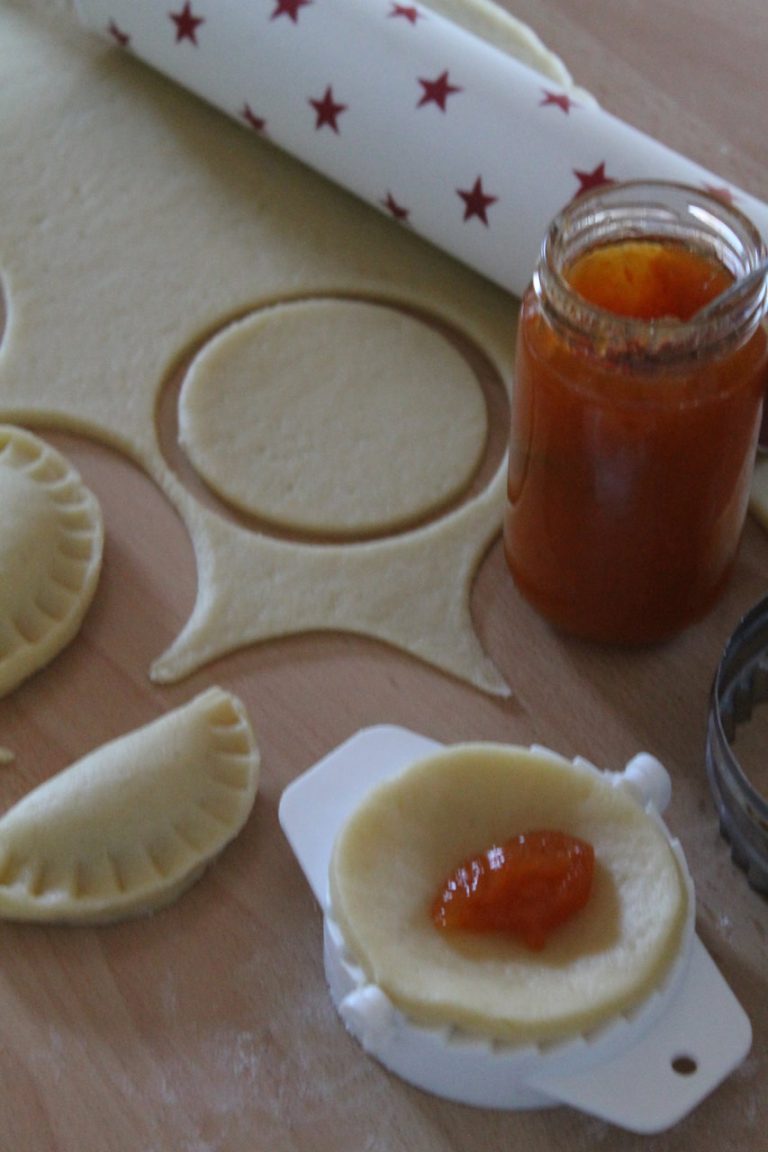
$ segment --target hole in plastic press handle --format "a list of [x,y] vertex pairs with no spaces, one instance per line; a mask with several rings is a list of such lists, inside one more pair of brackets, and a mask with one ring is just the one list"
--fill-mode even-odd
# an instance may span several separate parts
[[698,1069],[698,1063],[695,1058],[687,1054],[680,1053],[671,1060],[671,1067],[676,1074],[687,1077],[695,1074]]

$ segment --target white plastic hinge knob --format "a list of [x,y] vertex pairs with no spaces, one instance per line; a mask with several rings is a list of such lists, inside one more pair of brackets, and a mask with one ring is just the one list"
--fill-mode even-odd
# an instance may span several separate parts
[[365,1049],[375,1048],[384,1043],[394,1030],[394,1019],[395,1011],[391,1001],[377,985],[367,984],[345,995],[337,1007],[347,1028],[358,1038]]
[[668,772],[658,759],[647,753],[641,751],[629,761],[617,782],[629,790],[636,799],[645,807],[652,806],[658,814],[662,814],[670,804],[672,793],[672,783]]

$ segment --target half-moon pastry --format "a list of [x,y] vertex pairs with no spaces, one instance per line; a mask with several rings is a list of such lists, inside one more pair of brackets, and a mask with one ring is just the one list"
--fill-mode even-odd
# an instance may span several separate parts
[[260,758],[245,709],[237,697],[213,687],[180,708],[97,749],[29,793],[0,819],[0,916],[10,919],[80,923],[105,922],[152,911],[168,904],[196,880],[206,866],[242,828],[252,808],[258,784]]
[[[586,763],[573,764],[550,752],[471,743],[437,753],[372,791],[337,837],[330,869],[331,913],[341,929],[347,950],[366,975],[414,1023],[454,1027],[507,1042],[537,1042],[586,1032],[640,1005],[664,980],[681,951],[689,909],[689,896],[678,859],[659,818],[624,787]],[[513,935],[498,932],[442,931],[434,925],[430,911],[442,884],[461,862],[516,835],[538,829],[557,829],[592,845],[596,859],[592,890],[586,907],[554,931],[541,951],[533,951]]]
[[0,696],[7,694],[27,677],[50,661],[77,633],[97,587],[102,558],[104,531],[99,502],[64,456],[36,436],[17,427],[0,425],[0,676]]

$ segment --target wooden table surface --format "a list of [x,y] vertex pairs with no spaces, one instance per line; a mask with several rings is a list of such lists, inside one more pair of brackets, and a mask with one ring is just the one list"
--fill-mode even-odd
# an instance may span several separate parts
[[[514,688],[511,700],[494,700],[376,642],[337,634],[297,637],[236,653],[174,687],[152,686],[146,675],[151,661],[172,641],[192,608],[196,580],[189,542],[173,510],[143,474],[107,449],[68,435],[54,435],[102,501],[108,532],[103,579],[80,636],[52,665],[0,703],[0,742],[14,747],[17,761],[0,775],[2,807],[94,746],[152,718],[215,681],[240,694],[247,704],[263,756],[262,784],[252,817],[243,833],[197,885],[173,907],[153,918],[98,930],[0,925],[0,1152],[206,1152],[364,1150],[580,1152],[595,1148],[758,1152],[768,1147],[768,904],[748,887],[720,836],[703,768],[709,688],[722,647],[741,614],[767,590],[768,534],[750,519],[730,588],[708,619],[665,647],[634,653],[601,650],[556,636],[518,599],[497,541],[482,564],[473,593],[473,613],[482,644]],[[284,786],[357,729],[381,722],[401,724],[446,742],[477,738],[547,745],[615,769],[642,748],[664,761],[675,783],[668,823],[683,842],[698,892],[697,932],[751,1016],[753,1049],[742,1067],[678,1127],[655,1137],[637,1137],[566,1108],[520,1113],[480,1111],[431,1098],[387,1074],[346,1035],[325,992],[320,914],[278,825],[277,807]],[[579,0],[508,0],[509,8],[532,25],[606,108],[763,198],[768,194],[768,137],[763,120],[768,94],[768,11],[763,0]]]

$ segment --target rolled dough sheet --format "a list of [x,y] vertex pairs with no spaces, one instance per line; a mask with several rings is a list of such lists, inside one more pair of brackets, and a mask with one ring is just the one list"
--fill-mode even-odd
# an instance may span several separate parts
[[[247,529],[204,507],[164,461],[155,422],[159,394],[181,356],[234,319],[273,304],[302,298],[364,297],[421,310],[452,326],[487,355],[509,387],[517,306],[510,297],[409,233],[117,50],[94,40],[65,18],[12,0],[0,0],[0,83],[3,93],[0,139],[0,273],[8,316],[0,357],[0,419],[73,429],[112,445],[143,467],[171,500],[189,530],[197,562],[198,590],[194,611],[178,638],[150,669],[156,681],[175,681],[218,656],[248,644],[306,630],[333,629],[369,635],[394,645],[490,693],[508,694],[508,687],[477,641],[469,611],[469,592],[475,569],[500,525],[505,480],[503,464],[484,490],[447,514],[397,536],[344,545],[294,542]],[[531,37],[522,37],[529,53],[534,42],[539,66],[563,83],[564,67]],[[504,25],[509,47],[521,41],[515,23],[483,6],[492,26]]]

